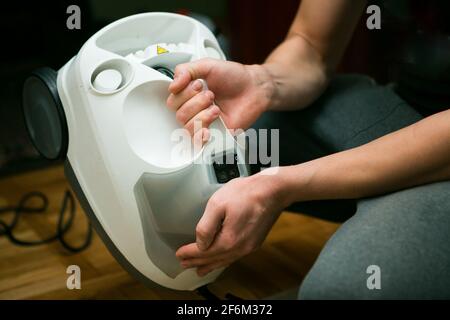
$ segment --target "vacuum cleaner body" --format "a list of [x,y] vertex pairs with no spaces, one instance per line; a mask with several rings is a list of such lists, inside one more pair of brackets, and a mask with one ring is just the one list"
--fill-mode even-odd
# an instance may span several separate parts
[[[105,27],[87,41],[76,56],[57,72],[57,96],[50,97],[51,103],[42,102],[36,103],[39,90],[33,87],[46,83],[45,75],[37,74],[25,83],[24,108],[27,126],[37,149],[52,150],[51,144],[57,145],[50,157],[65,157],[66,175],[96,230],[117,260],[131,273],[147,284],[157,284],[174,289],[191,290],[214,280],[223,270],[217,270],[204,277],[198,277],[193,269],[183,270],[174,254],[180,246],[195,241],[195,228],[211,195],[230,179],[250,174],[245,159],[245,143],[230,135],[220,118],[211,125],[212,139],[201,148],[195,148],[189,135],[176,121],[174,112],[165,107],[169,86],[176,65],[206,57],[226,59],[213,34],[203,25],[189,17],[167,13],[145,13],[124,18]],[[39,129],[47,122],[46,129]]]

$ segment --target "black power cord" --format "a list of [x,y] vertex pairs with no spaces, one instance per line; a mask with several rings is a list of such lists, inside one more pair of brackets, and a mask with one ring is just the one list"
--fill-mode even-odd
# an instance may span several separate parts
[[[203,285],[205,286],[198,287],[196,291],[198,295],[199,295],[207,300],[213,301],[217,301],[221,300],[219,297],[210,291],[207,285]],[[225,296],[225,300],[231,300],[238,301],[243,300],[243,299],[232,294],[228,293]]]
[[[43,240],[28,240],[20,239],[14,234],[14,230],[18,224],[22,214],[32,214],[45,213],[47,210],[49,202],[47,197],[42,192],[31,192],[24,195],[20,200],[17,206],[12,206],[0,207],[0,214],[8,212],[12,212],[13,216],[12,220],[9,224],[2,220],[0,220],[0,236],[5,236],[14,244],[22,246],[32,246],[46,244],[58,240],[65,249],[73,253],[79,252],[87,248],[90,244],[92,240],[92,227],[89,221],[88,228],[84,242],[79,246],[73,246],[66,242],[64,237],[71,227],[73,223],[76,212],[75,200],[72,194],[69,190],[66,190],[64,194],[61,206],[59,211],[57,229],[55,234]],[[41,201],[41,206],[31,206],[27,204],[33,199],[37,199]],[[66,212],[68,215],[67,221],[65,221]]]
[[204,300],[217,301],[221,300],[220,298],[211,292],[207,286],[207,284],[196,289],[197,294],[204,298],[206,299]]
[[[73,223],[76,212],[75,199],[70,191],[66,190],[64,194],[61,206],[58,215],[58,221],[56,233],[43,240],[26,240],[20,239],[14,234],[14,230],[17,226],[22,214],[33,214],[44,213],[47,211],[49,203],[47,196],[41,192],[35,191],[25,194],[20,200],[17,206],[10,206],[0,207],[0,214],[11,212],[13,213],[13,218],[9,224],[0,219],[0,236],[5,236],[14,244],[21,246],[32,246],[46,244],[58,240],[65,249],[73,253],[81,252],[91,244],[92,238],[92,227],[89,220],[88,228],[84,242],[78,247],[73,246],[66,242],[64,237],[71,227]],[[197,294],[210,301],[217,301],[221,299],[209,290],[208,286],[204,285],[196,290]],[[33,199],[38,199],[42,202],[40,206],[32,206],[26,205]],[[244,300],[241,298],[228,293],[225,296],[225,300]],[[67,221],[64,222],[67,211],[69,215]]]

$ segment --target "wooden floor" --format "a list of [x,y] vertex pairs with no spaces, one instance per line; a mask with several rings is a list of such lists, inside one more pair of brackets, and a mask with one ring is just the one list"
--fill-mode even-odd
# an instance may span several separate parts
[[[196,293],[159,288],[149,289],[138,282],[122,269],[109,253],[97,235],[94,236],[93,242],[89,248],[79,254],[69,254],[57,241],[51,244],[32,247],[22,247],[11,244],[4,236],[0,238],[0,299],[200,299]],[[284,212],[280,217],[261,249],[230,266],[209,289],[221,298],[228,292],[246,299],[260,299],[297,286],[310,268],[326,241],[339,225],[301,215]],[[0,207],[7,205],[14,205],[24,193],[36,190],[43,192],[49,197],[50,208],[47,213],[34,215],[30,214],[22,217],[16,232],[18,237],[30,239],[41,239],[54,232],[56,227],[57,213],[63,193],[68,188],[61,166],[11,177],[0,180]],[[75,226],[68,234],[68,240],[75,244],[83,239],[87,219],[78,207]],[[67,290],[66,285],[66,267],[74,264],[81,267],[81,290]],[[10,221],[11,214],[0,214],[0,219]]]

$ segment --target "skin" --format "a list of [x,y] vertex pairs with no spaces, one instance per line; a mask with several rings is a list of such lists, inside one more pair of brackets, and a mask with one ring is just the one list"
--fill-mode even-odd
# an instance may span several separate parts
[[[262,243],[282,210],[293,202],[325,199],[362,198],[418,185],[450,179],[450,109],[359,147],[301,164],[273,169],[244,178],[233,179],[216,192],[210,199],[203,215],[196,228],[196,242],[181,247],[176,253],[183,268],[197,268],[197,273],[202,276],[218,268],[224,267],[257,249]],[[177,66],[173,83],[169,87],[168,107],[176,113],[177,120],[190,131],[193,136],[199,136],[203,141],[207,141],[209,124],[220,115],[229,128],[247,128],[266,110],[291,110],[305,108],[320,95],[326,87],[330,77],[342,56],[353,31],[366,4],[360,0],[303,0],[286,38],[271,54],[263,65],[243,65],[238,63],[206,59]],[[209,90],[204,92],[194,83],[200,78],[206,80]],[[201,120],[203,127],[193,133],[194,120]]]

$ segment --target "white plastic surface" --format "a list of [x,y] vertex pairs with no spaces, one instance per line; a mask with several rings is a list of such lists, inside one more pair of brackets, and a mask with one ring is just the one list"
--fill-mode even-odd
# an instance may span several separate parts
[[219,52],[214,48],[210,47],[206,47],[205,49],[207,53],[208,57],[216,59],[221,59],[221,56]]
[[117,90],[120,86],[122,82],[122,77],[121,73],[117,70],[113,69],[107,69],[102,71],[96,76],[93,84],[95,88],[99,91],[106,92],[111,92]]
[[123,109],[123,122],[129,145],[138,156],[147,162],[152,164],[157,167],[171,169],[180,167],[191,162],[195,156],[194,149],[192,147],[191,138],[188,132],[182,129],[175,119],[174,112],[168,109],[166,105],[168,81],[153,81],[149,83],[144,83],[136,87],[129,93],[124,102]]
[[[78,181],[97,218],[108,236],[122,255],[145,277],[158,284],[170,288],[182,290],[192,290],[214,280],[223,270],[217,270],[204,277],[198,277],[195,270],[188,269],[173,277],[158,268],[147,253],[142,221],[134,190],[137,183],[144,174],[158,175],[175,174],[190,165],[197,156],[185,158],[179,157],[168,163],[169,135],[178,125],[165,106],[165,100],[168,95],[167,87],[172,80],[150,67],[163,63],[172,68],[177,64],[210,56],[204,45],[215,48],[223,60],[223,55],[213,34],[203,25],[189,17],[166,13],[146,13],[123,18],[105,27],[88,40],[77,55],[58,71],[58,90],[65,112],[70,136],[67,157],[71,164]],[[123,66],[122,80],[125,84],[110,94],[99,94],[93,84],[96,71],[104,67],[109,70],[113,66]],[[147,56],[145,49],[160,44],[175,44],[178,50]],[[212,185],[204,185],[196,179],[186,184],[180,181],[180,188],[210,193]],[[117,86],[118,78],[111,83],[108,76],[106,81],[99,79],[99,87],[110,88]],[[157,224],[150,223],[146,226],[151,234],[157,234]],[[176,197],[163,194],[161,196],[177,201]],[[204,147],[202,154],[215,151]],[[214,122],[225,131],[220,120]],[[153,216],[151,203],[147,215]],[[157,236],[152,244],[159,246]],[[227,140],[232,141],[231,135],[227,134]],[[188,208],[196,204],[190,203]]]

